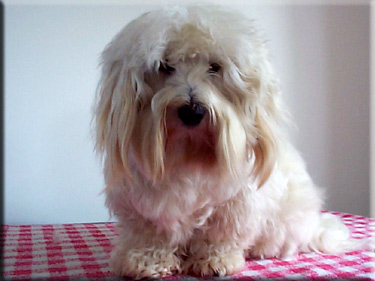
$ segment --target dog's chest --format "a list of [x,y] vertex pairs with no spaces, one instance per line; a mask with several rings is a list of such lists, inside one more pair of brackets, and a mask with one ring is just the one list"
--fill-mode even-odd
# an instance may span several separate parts
[[133,208],[145,219],[151,222],[160,230],[171,232],[183,229],[187,230],[196,228],[203,225],[216,207],[228,200],[236,194],[236,190],[233,186],[224,185],[210,179],[198,177],[189,177],[191,178],[173,182],[167,185],[155,187],[153,186],[143,186],[132,190],[129,197]]

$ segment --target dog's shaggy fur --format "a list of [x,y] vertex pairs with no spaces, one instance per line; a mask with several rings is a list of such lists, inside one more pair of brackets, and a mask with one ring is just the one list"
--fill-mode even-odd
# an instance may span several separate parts
[[251,22],[237,13],[217,8],[179,8],[154,11],[143,15],[126,26],[105,49],[102,55],[102,77],[99,85],[95,111],[97,149],[104,155],[104,169],[108,207],[119,220],[119,237],[111,256],[111,264],[117,274],[138,278],[163,276],[180,272],[188,272],[200,275],[225,275],[237,272],[243,268],[246,256],[263,258],[272,257],[286,258],[300,251],[316,251],[326,253],[339,253],[360,247],[365,244],[349,238],[349,231],[333,215],[321,214],[322,194],[307,174],[304,162],[283,133],[282,125],[287,114],[281,101],[279,84],[270,64],[263,40],[257,34]]

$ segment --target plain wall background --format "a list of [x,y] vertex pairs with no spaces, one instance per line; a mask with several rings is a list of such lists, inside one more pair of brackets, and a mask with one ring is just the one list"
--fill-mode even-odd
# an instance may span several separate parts
[[[113,36],[128,22],[142,13],[161,6],[156,4],[152,5],[99,5],[94,5],[9,5],[5,7],[5,224],[63,223],[108,221],[109,216],[104,204],[104,195],[100,193],[104,186],[99,159],[93,154],[93,142],[90,135],[91,109],[100,71],[98,67],[100,53]],[[369,166],[370,40],[370,13],[368,5],[252,5],[221,2],[239,9],[253,19],[268,40],[275,68],[280,78],[286,102],[294,117],[298,130],[291,129],[291,138],[306,160],[309,172],[318,185],[326,187],[328,199],[326,209],[369,216]]]

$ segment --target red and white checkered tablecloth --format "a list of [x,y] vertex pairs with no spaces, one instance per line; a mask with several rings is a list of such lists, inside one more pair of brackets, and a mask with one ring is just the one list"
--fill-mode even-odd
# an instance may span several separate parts
[[[116,235],[115,225],[111,223],[99,223],[95,224],[38,225],[22,225],[16,226],[4,225],[1,240],[3,251],[3,274],[6,280],[65,280],[69,279],[102,280],[125,280],[113,275],[108,263],[112,240]],[[313,253],[301,254],[289,261],[281,261],[276,259],[256,260],[247,260],[246,267],[241,273],[228,277],[201,278],[189,276],[173,276],[162,279],[169,280],[187,280],[191,281],[206,280],[239,280],[290,279],[294,280],[309,279],[329,280],[336,279],[348,279],[375,280],[375,253],[368,251],[356,251],[343,255],[321,255]],[[333,213],[341,218],[350,229],[353,237],[360,238],[375,236],[375,219],[339,213]]]

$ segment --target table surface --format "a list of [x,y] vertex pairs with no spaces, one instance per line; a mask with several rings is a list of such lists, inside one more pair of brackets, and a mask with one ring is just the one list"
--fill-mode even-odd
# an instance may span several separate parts
[[[113,239],[116,235],[116,228],[114,223],[98,223],[96,224],[30,225],[3,225],[1,241],[3,248],[3,274],[6,280],[65,280],[70,279],[95,280],[128,280],[123,278],[115,277],[110,268],[108,262]],[[202,278],[180,275],[163,278],[165,280],[243,280],[290,279],[294,280],[311,279],[317,279],[321,280],[328,279],[352,279],[375,280],[375,253],[368,251],[355,251],[341,255],[321,255],[314,253],[300,254],[291,260],[283,261],[275,259],[255,260],[247,259],[245,268],[239,273],[231,276]],[[375,219],[341,213],[333,213],[341,218],[351,231],[352,237],[360,239],[366,237],[375,236]]]

